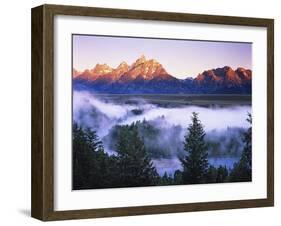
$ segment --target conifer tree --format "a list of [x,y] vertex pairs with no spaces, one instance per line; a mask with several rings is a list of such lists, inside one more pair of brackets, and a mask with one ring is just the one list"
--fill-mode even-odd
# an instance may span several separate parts
[[133,125],[123,127],[119,134],[117,144],[117,154],[120,180],[119,181],[119,186],[144,186],[155,185],[158,179],[158,175],[156,170],[144,146],[143,140],[139,136],[137,128],[135,124],[131,124]]
[[108,163],[110,159],[108,155],[104,151],[102,143],[99,139],[95,131],[88,129],[84,129],[75,123],[74,122],[73,129],[73,156],[72,154],[73,162],[73,189],[84,189],[105,187],[109,186],[107,178],[108,170]]
[[183,167],[182,179],[184,184],[189,184],[204,183],[208,168],[208,159],[207,146],[204,140],[205,133],[202,125],[198,117],[197,113],[193,112],[191,118],[192,122],[187,129],[187,134],[185,135],[184,148],[186,155],[183,159],[180,159],[182,163]]

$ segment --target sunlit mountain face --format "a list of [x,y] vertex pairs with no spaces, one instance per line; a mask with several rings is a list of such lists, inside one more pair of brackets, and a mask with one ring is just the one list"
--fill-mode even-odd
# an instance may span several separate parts
[[155,94],[153,93],[162,94],[217,94],[251,94],[252,72],[251,70],[240,67],[233,69],[227,65],[220,68],[210,69],[198,74],[194,79],[189,77],[185,79],[179,79],[167,72],[163,65],[155,59],[147,59],[143,54],[132,65],[128,65],[125,61],[121,62],[117,68],[113,68],[106,64],[97,64],[91,69],[85,69],[84,71],[80,72],[73,68],[73,87],[77,90],[84,90],[93,91],[99,93],[134,94]]

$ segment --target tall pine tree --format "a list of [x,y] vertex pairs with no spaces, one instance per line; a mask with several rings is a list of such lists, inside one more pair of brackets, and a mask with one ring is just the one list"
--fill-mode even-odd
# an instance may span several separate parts
[[119,182],[119,186],[144,186],[155,185],[159,179],[157,172],[144,146],[143,140],[139,136],[136,124],[133,124],[129,126],[124,126],[120,132],[118,137],[117,148],[117,156],[119,168],[119,175],[120,179]]
[[90,181],[92,177],[92,173],[97,164],[95,163],[96,159],[95,152],[103,149],[102,145],[95,131],[92,131],[89,129],[84,130],[82,127],[78,126],[78,124],[74,123],[73,128],[73,156],[72,154],[73,162],[73,189],[81,189],[90,188],[91,184]]
[[183,167],[182,179],[184,184],[191,184],[204,183],[208,168],[208,159],[207,146],[204,140],[205,133],[202,125],[198,117],[198,113],[193,112],[191,118],[192,122],[187,129],[187,133],[185,137],[184,148],[186,155],[183,159],[180,159],[182,163]]

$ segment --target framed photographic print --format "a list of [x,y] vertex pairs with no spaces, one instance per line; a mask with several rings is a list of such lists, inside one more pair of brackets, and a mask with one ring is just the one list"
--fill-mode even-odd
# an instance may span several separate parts
[[203,15],[52,5],[43,5],[32,9],[32,216],[45,221],[55,220],[105,217],[210,210],[273,206],[274,202],[274,65],[274,21],[269,19]]

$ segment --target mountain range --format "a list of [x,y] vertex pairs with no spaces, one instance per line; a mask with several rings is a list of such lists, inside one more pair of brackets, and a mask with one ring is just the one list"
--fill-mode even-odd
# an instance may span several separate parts
[[235,70],[228,66],[207,70],[198,74],[195,78],[189,77],[185,79],[179,79],[168,73],[162,65],[156,59],[146,59],[144,54],[131,65],[129,65],[125,62],[121,62],[117,68],[113,68],[105,64],[98,64],[91,69],[87,69],[81,72],[80,72],[73,68],[73,88],[77,90],[87,90],[99,93],[120,94],[251,94],[252,74],[252,70],[239,67]]

